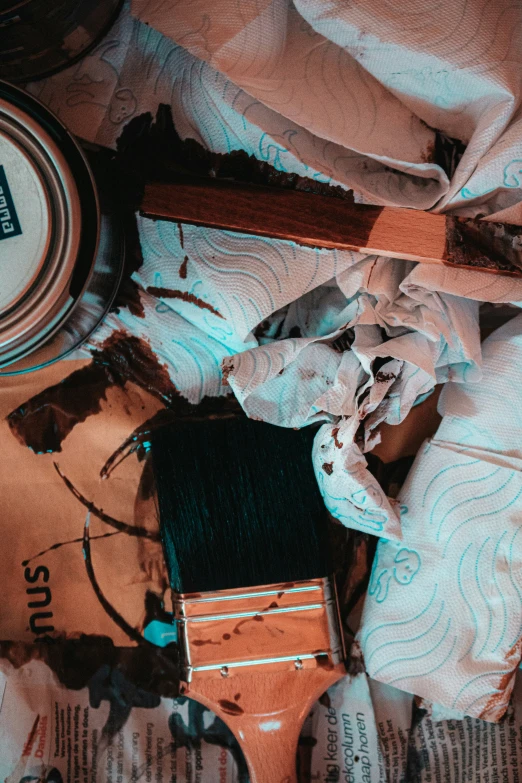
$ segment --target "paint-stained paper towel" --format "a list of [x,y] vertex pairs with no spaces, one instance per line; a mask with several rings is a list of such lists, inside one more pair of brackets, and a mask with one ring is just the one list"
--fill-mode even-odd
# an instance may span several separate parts
[[480,354],[477,302],[425,289],[414,263],[333,250],[318,251],[281,240],[254,238],[219,230],[194,227],[139,218],[144,264],[136,275],[146,316],[140,320],[124,309],[109,316],[89,341],[91,346],[99,347],[112,331],[124,329],[149,340],[161,362],[165,363],[178,390],[192,402],[232,389],[248,415],[280,426],[299,427],[315,422],[326,421],[318,436],[313,458],[320,486],[329,510],[348,526],[393,538],[400,538],[399,514],[367,470],[363,452],[372,447],[376,425],[385,420],[393,424],[402,421],[415,401],[452,376],[456,380],[479,378]]
[[[357,200],[417,208],[491,214],[500,209],[502,218],[517,221],[520,156],[519,109],[521,9],[503,2],[485,6],[478,1],[393,7],[378,2],[351,4],[279,0],[237,4],[230,1],[185,3],[135,0],[96,49],[70,69],[30,87],[73,131],[86,139],[114,147],[127,122],[145,112],[155,113],[160,103],[170,105],[178,133],[219,154],[242,150],[279,170],[354,190]],[[378,424],[401,422],[413,405],[446,379],[471,382],[480,380],[479,302],[521,302],[521,281],[469,271],[452,270],[351,253],[309,249],[291,243],[184,226],[141,220],[139,227],[145,262],[134,278],[141,286],[146,318],[141,320],[122,307],[94,336],[90,347],[98,347],[114,328],[146,337],[183,396],[191,400],[233,391],[248,414],[285,427],[323,421],[314,450],[315,469],[327,506],[344,524],[391,539],[400,539],[400,514],[368,472],[364,455],[379,440]],[[450,181],[436,159],[443,134],[468,146]]]
[[434,438],[423,446],[399,496],[403,537],[401,542],[381,541],[378,546],[366,600],[360,637],[367,670],[372,677],[426,698],[443,707],[490,721],[500,720],[506,709],[521,656],[522,634],[522,454],[520,426],[520,387],[514,380],[522,359],[522,315],[517,317],[493,333],[484,344],[482,383],[447,384],[438,403],[443,420]]

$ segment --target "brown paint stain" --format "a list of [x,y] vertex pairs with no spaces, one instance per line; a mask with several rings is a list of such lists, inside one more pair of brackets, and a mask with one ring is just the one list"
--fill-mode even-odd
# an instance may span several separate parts
[[[146,444],[152,432],[175,421],[182,416],[188,415],[197,407],[180,397],[176,399],[176,404],[168,409],[162,409],[138,426],[118,447],[110,456],[100,470],[99,476],[105,479],[109,477],[114,469],[122,463],[130,454],[135,453],[141,462],[145,457],[147,452]],[[151,466],[146,463],[139,488],[139,495],[141,499],[145,500],[153,496],[154,488],[154,477]]]
[[521,227],[507,224],[495,223],[488,221],[446,217],[446,246],[444,254],[447,264],[451,266],[470,268],[479,268],[485,271],[522,276],[522,255],[519,242],[522,231]]
[[235,701],[239,701],[240,697],[241,697],[241,693],[239,692],[234,695],[234,699]]
[[109,637],[81,634],[76,637],[63,636],[33,643],[0,641],[0,658],[7,660],[17,669],[24,666],[33,660],[40,661],[53,671],[62,685],[71,690],[80,690],[88,686],[90,681],[102,667],[111,670],[117,671],[137,688],[167,698],[173,698],[179,695],[179,668],[178,653],[175,646],[163,649],[145,643],[140,646],[118,647]]
[[337,427],[332,429],[332,435],[334,442],[335,446],[339,449],[343,447],[343,443],[338,440],[337,436],[339,432],[340,427]]
[[106,400],[107,391],[115,382],[109,368],[93,363],[74,372],[59,383],[46,389],[25,402],[7,416],[7,422],[12,433],[22,445],[27,446],[36,453],[48,453],[61,451],[61,443],[76,425],[84,421],[90,416],[101,412],[101,400]]
[[[147,538],[154,541],[160,541],[160,536],[159,531],[151,529],[144,528],[138,525],[131,525],[108,514],[98,507],[81,493],[61,470],[56,462],[54,462],[54,468],[70,492],[91,514],[115,529],[126,534],[134,537]],[[83,537],[81,542],[84,543]]]
[[264,622],[264,619],[262,615],[257,614],[251,618],[247,618],[238,622],[233,630],[233,633],[238,635],[241,634],[240,628],[245,624],[251,622]]
[[375,376],[375,381],[378,383],[384,382],[391,381],[396,379],[396,374],[394,373],[387,373],[380,371],[378,371]]
[[[37,560],[49,553],[68,545],[83,542],[83,536],[77,538],[69,539],[58,542],[22,561],[21,565],[24,567]],[[118,534],[121,531],[114,531],[108,533],[90,536],[91,540],[98,540],[104,538],[108,538]]]
[[192,643],[193,646],[200,647],[207,645],[219,645],[222,643],[219,641],[214,641],[210,639],[203,640],[197,639],[199,640],[194,640]]
[[184,237],[183,230],[181,222],[178,222],[178,226],[179,236],[181,248],[184,248]]
[[[151,459],[146,459],[143,468],[138,487],[137,498],[137,502],[146,501],[154,497],[155,487],[155,479]],[[146,458],[147,448],[143,446],[143,441],[136,440],[134,451],[137,455],[139,461]],[[110,467],[107,473],[103,473],[103,467],[99,474],[102,479],[106,475],[110,475]]]
[[217,702],[221,708],[227,715],[234,716],[238,716],[243,715],[244,711],[239,705],[234,702],[224,699],[222,699]]
[[109,367],[116,381],[116,385],[123,387],[127,381],[131,381],[165,403],[169,404],[176,398],[180,397],[180,393],[171,381],[166,364],[161,364],[147,341],[130,335],[121,330],[112,334],[101,346],[100,350],[93,350],[93,358],[95,363]]
[[227,640],[227,641],[231,639],[231,635],[228,633],[224,633],[222,637],[223,640]]
[[325,462],[324,464],[323,462],[322,468],[327,475],[331,475],[333,472],[333,462],[328,462],[330,463]]
[[514,683],[520,657],[520,651],[522,647],[522,639],[520,639],[506,652],[505,659],[507,663],[512,663],[513,668],[505,672],[500,678],[497,688],[497,692],[491,695],[478,717],[490,721],[498,721],[504,714],[507,708]]
[[428,142],[426,149],[421,155],[421,163],[431,163],[435,162],[436,158],[436,145],[434,140]]
[[229,360],[229,363],[223,364],[222,369],[222,386],[229,386],[228,377],[233,370],[234,370],[234,366],[233,362]]
[[[321,182],[289,172],[277,171],[269,162],[258,160],[244,150],[234,150],[229,153],[216,153],[205,148],[193,138],[180,139],[173,125],[172,130],[176,137],[169,139],[168,149],[161,149],[160,174],[165,171],[165,157],[174,153],[178,168],[180,163],[194,174],[220,179],[233,180],[270,186],[275,186],[279,189],[304,191],[353,202],[353,193],[341,187]],[[170,111],[170,106],[160,106],[160,110]]]
[[170,288],[153,286],[149,286],[146,290],[149,294],[160,298],[173,299],[179,299],[187,303],[190,303],[195,305],[201,309],[205,309],[220,318],[224,319],[224,316],[216,309],[212,305],[197,297],[192,293]]
[[188,257],[186,254],[182,263],[179,269],[179,277],[186,280],[187,274]]
[[315,654],[314,657],[318,666],[324,669],[329,670],[333,668],[333,664],[330,658],[327,654]]
[[76,425],[101,411],[101,403],[107,399],[107,390],[112,387],[123,388],[127,382],[131,381],[168,405],[185,402],[170,379],[166,365],[160,363],[147,342],[121,330],[113,333],[99,348],[92,351],[93,361],[87,366],[77,370],[57,384],[49,387],[25,402],[8,415],[7,421],[11,431],[21,444],[29,447],[36,453],[48,453],[59,452],[63,441]]
[[119,288],[116,300],[112,310],[119,313],[120,307],[125,307],[136,317],[141,318],[145,318],[145,309],[140,297],[140,291],[143,290],[139,284],[131,278],[128,278],[123,280]]
[[358,641],[353,639],[348,657],[347,668],[347,673],[353,676],[365,672],[365,664],[362,650]]

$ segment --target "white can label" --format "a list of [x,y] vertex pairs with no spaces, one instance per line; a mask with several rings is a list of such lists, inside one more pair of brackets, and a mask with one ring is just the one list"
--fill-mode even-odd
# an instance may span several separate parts
[[0,131],[0,321],[3,314],[17,305],[37,279],[43,268],[52,236],[52,217],[46,185],[36,165],[28,153]]
[[22,234],[22,230],[7,179],[4,168],[1,164],[0,166],[0,240],[11,238]]

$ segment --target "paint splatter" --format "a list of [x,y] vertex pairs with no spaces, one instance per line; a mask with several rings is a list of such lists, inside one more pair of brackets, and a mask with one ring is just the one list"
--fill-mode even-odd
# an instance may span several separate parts
[[[93,351],[93,360],[89,365],[74,372],[59,383],[46,389],[23,403],[8,415],[7,420],[11,431],[21,444],[28,446],[36,453],[47,453],[60,452],[63,441],[76,425],[101,411],[101,402],[107,399],[107,390],[112,387],[123,388],[129,380],[170,406],[181,398],[170,378],[166,365],[160,363],[147,342],[122,331],[116,331],[98,349]],[[189,406],[188,402],[183,400],[182,407]]]
[[179,299],[187,303],[195,304],[198,308],[207,310],[220,318],[224,319],[224,317],[218,310],[208,303],[189,292],[163,287],[149,286],[146,290],[148,293],[159,298],[172,299]]

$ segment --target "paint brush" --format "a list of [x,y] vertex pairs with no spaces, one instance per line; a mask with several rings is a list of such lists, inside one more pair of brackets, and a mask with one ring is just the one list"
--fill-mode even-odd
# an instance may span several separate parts
[[140,211],[144,216],[293,241],[308,246],[357,251],[426,263],[439,264],[518,276],[522,276],[522,227],[514,225],[440,215],[412,209],[362,205],[343,199],[299,191],[193,177],[170,183],[153,182],[146,185]]
[[156,431],[150,439],[161,533],[171,586],[180,647],[182,692],[214,711],[227,724],[239,742],[248,765],[251,783],[296,783],[296,753],[301,726],[313,703],[345,673],[344,654],[336,594],[328,553],[327,515],[314,475],[310,455],[314,432],[289,430],[241,417],[185,421]]

